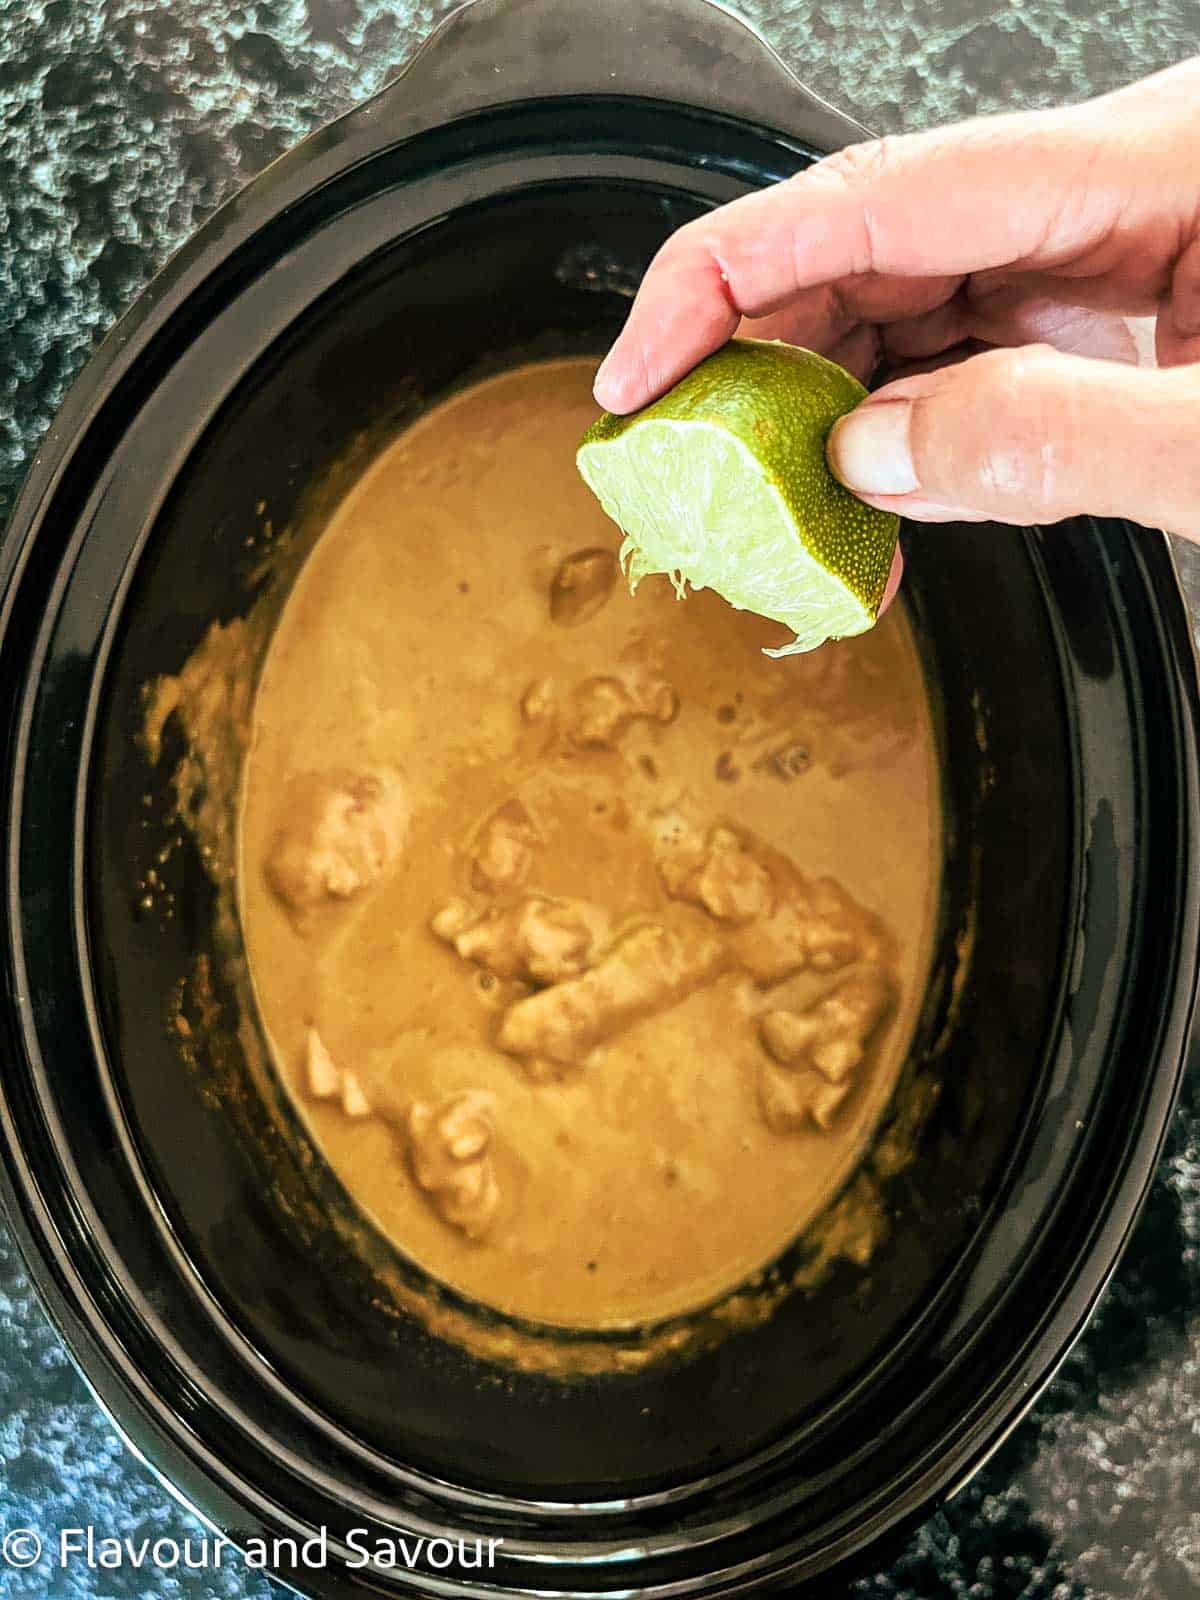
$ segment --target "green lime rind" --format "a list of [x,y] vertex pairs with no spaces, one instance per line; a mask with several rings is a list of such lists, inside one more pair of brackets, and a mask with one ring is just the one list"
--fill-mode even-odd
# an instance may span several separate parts
[[632,588],[653,572],[670,576],[677,590],[711,588],[733,604],[791,627],[795,639],[769,655],[787,655],[865,631],[875,623],[895,551],[900,519],[861,502],[832,475],[825,460],[825,442],[834,422],[864,399],[866,391],[851,374],[819,354],[780,342],[736,339],[709,357],[657,401],[630,415],[602,414],[583,437],[576,457],[580,473],[625,535],[620,555]]

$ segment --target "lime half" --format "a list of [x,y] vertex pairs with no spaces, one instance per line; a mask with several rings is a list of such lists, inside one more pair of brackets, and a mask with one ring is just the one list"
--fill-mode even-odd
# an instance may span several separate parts
[[832,475],[825,458],[825,441],[834,422],[864,399],[867,391],[848,371],[814,352],[777,341],[735,339],[703,361],[657,401],[626,417],[604,412],[586,433],[576,454],[580,473],[625,535],[619,556],[633,590],[648,574],[667,574],[681,597],[687,589],[712,588],[733,606],[778,621],[793,630],[795,639],[767,655],[784,656],[869,630],[877,618],[897,541],[899,518],[862,503]]

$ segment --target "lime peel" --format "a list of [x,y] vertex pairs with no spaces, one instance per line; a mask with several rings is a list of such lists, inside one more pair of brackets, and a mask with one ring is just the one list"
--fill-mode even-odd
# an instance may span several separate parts
[[576,456],[580,473],[625,535],[619,556],[632,590],[649,574],[667,574],[681,598],[688,588],[711,588],[733,606],[779,621],[792,629],[794,640],[766,654],[782,657],[866,631],[875,623],[895,550],[899,518],[858,501],[829,471],[824,444],[834,421],[858,404],[867,392],[850,373],[815,353],[777,341],[735,339],[704,361],[657,401],[629,416],[602,415],[585,435]]

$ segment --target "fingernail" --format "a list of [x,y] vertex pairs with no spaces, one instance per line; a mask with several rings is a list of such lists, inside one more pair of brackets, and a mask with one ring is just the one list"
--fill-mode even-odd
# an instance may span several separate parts
[[615,409],[620,400],[623,385],[615,377],[614,347],[607,354],[596,373],[593,386],[593,393],[598,404],[607,409]]
[[910,447],[911,403],[905,399],[864,403],[836,423],[828,436],[827,452],[831,468],[849,489],[865,494],[892,495],[909,493],[918,488]]

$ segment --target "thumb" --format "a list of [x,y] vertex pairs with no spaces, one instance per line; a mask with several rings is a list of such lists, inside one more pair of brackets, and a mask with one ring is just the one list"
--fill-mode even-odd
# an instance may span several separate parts
[[1120,516],[1200,540],[1200,365],[1151,370],[1063,353],[1041,345],[992,351],[884,386],[836,424],[829,436],[828,455],[833,472],[853,491],[871,503],[920,520],[991,520],[1019,524],[1051,522],[1075,514]]

